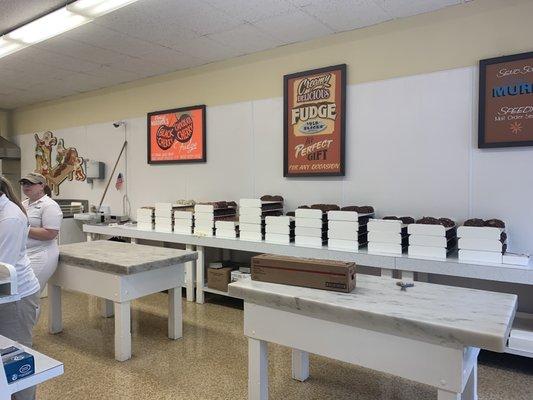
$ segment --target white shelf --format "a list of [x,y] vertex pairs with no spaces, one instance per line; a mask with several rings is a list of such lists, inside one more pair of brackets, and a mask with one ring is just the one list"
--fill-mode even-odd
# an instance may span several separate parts
[[[518,312],[515,317],[512,329],[518,329],[533,332],[533,314],[530,314]],[[533,358],[533,352],[526,351],[507,347],[505,351],[507,353],[526,357]]]
[[210,288],[204,285],[203,290],[205,292],[221,295],[234,298],[236,297],[230,295],[228,292],[224,291],[222,291]]

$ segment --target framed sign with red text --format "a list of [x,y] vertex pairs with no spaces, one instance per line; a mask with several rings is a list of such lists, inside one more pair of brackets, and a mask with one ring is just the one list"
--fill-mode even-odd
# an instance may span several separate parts
[[345,176],[345,130],[346,108],[346,64],[295,73],[284,76],[284,177],[335,176]]
[[533,52],[525,53],[482,60],[480,62],[479,107],[478,136],[478,148],[486,148],[520,146],[533,146]]
[[147,114],[148,164],[165,163],[206,162],[206,105],[198,105],[194,106],[153,112]]

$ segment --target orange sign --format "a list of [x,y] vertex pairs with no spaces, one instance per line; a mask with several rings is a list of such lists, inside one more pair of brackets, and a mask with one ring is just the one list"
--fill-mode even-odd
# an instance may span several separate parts
[[344,176],[345,143],[345,114],[346,64],[291,74],[284,77],[284,177],[321,176]]
[[206,105],[198,105],[190,107],[167,110],[149,113],[147,117],[148,135],[148,163],[206,162]]

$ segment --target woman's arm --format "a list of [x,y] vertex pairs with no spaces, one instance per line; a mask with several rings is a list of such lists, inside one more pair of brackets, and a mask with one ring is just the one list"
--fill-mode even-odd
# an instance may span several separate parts
[[33,239],[47,241],[47,240],[51,240],[57,237],[59,230],[45,228],[31,227],[30,226],[29,234],[28,236]]

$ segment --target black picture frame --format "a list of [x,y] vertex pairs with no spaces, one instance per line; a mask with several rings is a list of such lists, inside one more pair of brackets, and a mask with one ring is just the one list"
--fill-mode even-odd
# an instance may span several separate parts
[[[326,177],[345,176],[345,167],[346,123],[346,94],[347,82],[346,78],[347,74],[347,64],[336,65],[325,67],[284,75],[283,88],[283,95],[284,99],[283,104],[283,125],[284,135],[283,146],[284,155],[283,176],[288,178],[309,177]],[[340,71],[340,74],[342,82],[340,83],[341,91],[340,102],[341,106],[340,137],[341,144],[340,151],[340,168],[339,172],[329,173],[322,172],[318,173],[300,173],[296,174],[288,172],[288,138],[289,130],[288,121],[289,115],[288,111],[289,99],[289,82],[291,79],[298,78],[308,75],[314,75],[331,71]]]
[[[205,163],[207,160],[206,121],[206,104],[198,105],[185,107],[162,110],[147,113],[147,164],[164,164],[187,163]],[[201,117],[202,121],[202,143],[203,145],[200,158],[190,159],[158,160],[153,160],[152,157],[151,134],[151,120],[153,116],[168,114],[185,112],[188,111],[200,111],[202,115]]]
[[479,61],[479,79],[478,112],[478,148],[492,148],[515,147],[533,146],[533,140],[515,141],[504,142],[500,141],[496,142],[488,142],[486,139],[486,128],[485,123],[486,111],[485,107],[486,105],[487,73],[487,67],[490,65],[498,64],[531,58],[533,62],[533,52],[526,52],[518,54],[509,55],[485,59]]

